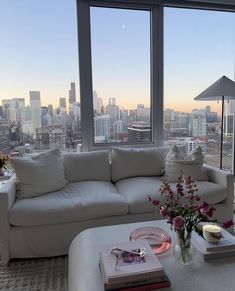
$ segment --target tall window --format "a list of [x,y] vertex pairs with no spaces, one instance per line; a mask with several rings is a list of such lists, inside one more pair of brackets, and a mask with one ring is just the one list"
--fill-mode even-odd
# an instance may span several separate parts
[[26,152],[45,150],[53,148],[58,148],[64,151],[76,149],[76,144],[81,142],[80,113],[78,73],[78,67],[76,7],[76,0],[42,0],[38,1],[22,0],[11,0],[7,1],[1,1],[0,6],[0,102],[0,150],[22,154]]
[[162,61],[162,10],[157,0],[154,4],[151,0],[140,0],[117,3],[117,1],[93,1],[91,6],[89,1],[78,0],[78,23],[80,78],[82,121],[83,147],[87,149],[94,149],[102,147],[109,147],[115,144],[130,144],[134,146],[159,145],[161,137],[162,115],[162,76],[163,72]]
[[91,7],[90,11],[91,27],[92,76],[93,84],[94,137],[94,143],[100,143],[127,142],[136,143],[147,142],[151,141],[151,121],[150,76],[150,12],[142,10],[121,9],[97,7]]
[[[235,39],[234,35],[235,25],[235,18],[233,13],[189,9],[169,8],[165,8],[164,15],[164,56],[164,89],[164,141],[165,145],[174,144],[179,144],[185,147],[186,152],[189,152],[198,145],[202,147],[208,164],[219,167],[219,162],[221,127],[221,102],[211,101],[195,101],[194,98],[211,84],[224,75],[233,80],[235,72]],[[235,115],[235,101],[226,102],[225,114],[223,164],[223,169],[228,170],[232,169],[233,161],[232,156],[234,113]]]

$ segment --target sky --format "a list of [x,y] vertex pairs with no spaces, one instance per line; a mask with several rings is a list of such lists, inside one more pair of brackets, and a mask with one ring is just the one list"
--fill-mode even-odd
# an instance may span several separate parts
[[[0,0],[0,99],[19,97],[24,98],[28,104],[29,90],[36,90],[41,91],[42,105],[52,104],[58,106],[59,97],[67,97],[71,81],[75,81],[77,85],[77,96],[79,93],[78,52],[76,18],[76,0]],[[208,104],[212,106],[212,110],[219,110],[220,105],[215,102],[195,102],[193,98],[223,75],[234,80],[235,56],[235,14],[222,12],[202,11],[187,9],[165,8],[164,16],[164,107],[186,112],[190,112],[194,108],[203,108]],[[92,64],[93,78],[93,87],[106,105],[109,97],[115,97],[118,105],[129,109],[136,108],[137,104],[142,103],[149,107],[150,98],[150,13],[145,11],[98,8],[92,7],[91,13]]]

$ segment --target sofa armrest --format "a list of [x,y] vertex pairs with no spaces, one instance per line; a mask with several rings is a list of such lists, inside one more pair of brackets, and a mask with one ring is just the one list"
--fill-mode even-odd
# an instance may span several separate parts
[[214,183],[218,184],[226,188],[227,189],[231,188],[232,191],[234,187],[234,178],[233,174],[230,173],[225,171],[218,168],[207,165],[204,164],[203,166],[206,170],[206,172],[208,176],[210,181]]
[[227,209],[226,218],[231,219],[233,218],[233,213],[234,193],[234,175],[230,173],[220,169],[207,165],[204,164],[203,166],[205,169],[210,181],[214,183],[218,184],[226,188],[228,194],[227,196],[222,203],[226,206]]
[[8,180],[7,180],[5,184],[0,187],[0,248],[1,260],[4,264],[8,262],[9,256],[9,234],[10,226],[8,218],[8,214],[10,209],[14,203],[16,198],[16,188],[15,177],[13,177]]

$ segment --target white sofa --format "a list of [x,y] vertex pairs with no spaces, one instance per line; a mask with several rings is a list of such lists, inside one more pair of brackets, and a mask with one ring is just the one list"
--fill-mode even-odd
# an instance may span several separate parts
[[[5,264],[12,258],[45,257],[63,255],[67,254],[70,243],[77,234],[83,230],[92,227],[135,222],[160,219],[160,214],[155,212],[155,208],[148,202],[148,196],[159,197],[158,189],[162,181],[161,177],[164,173],[164,165],[167,148],[137,149],[120,149],[116,148],[111,154],[107,151],[67,154],[63,155],[63,162],[66,185],[60,190],[33,197],[22,198],[16,190],[17,184],[14,176],[5,185],[0,188],[0,242],[1,260]],[[233,205],[233,175],[218,169],[203,165],[210,181],[197,181],[201,197],[216,208],[215,216],[220,221],[227,219],[232,219]],[[43,188],[46,183],[36,181]],[[19,184],[22,190],[24,185]]]

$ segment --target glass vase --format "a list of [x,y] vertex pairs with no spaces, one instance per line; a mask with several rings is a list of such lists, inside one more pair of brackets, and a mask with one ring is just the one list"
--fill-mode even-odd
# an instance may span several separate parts
[[4,169],[2,168],[0,168],[0,177],[4,177]]
[[177,233],[176,231],[177,238],[177,242],[174,248],[174,255],[178,262],[179,262],[184,265],[189,265],[193,263],[195,258],[195,249],[192,247],[191,242],[191,232],[182,231],[178,231]]

